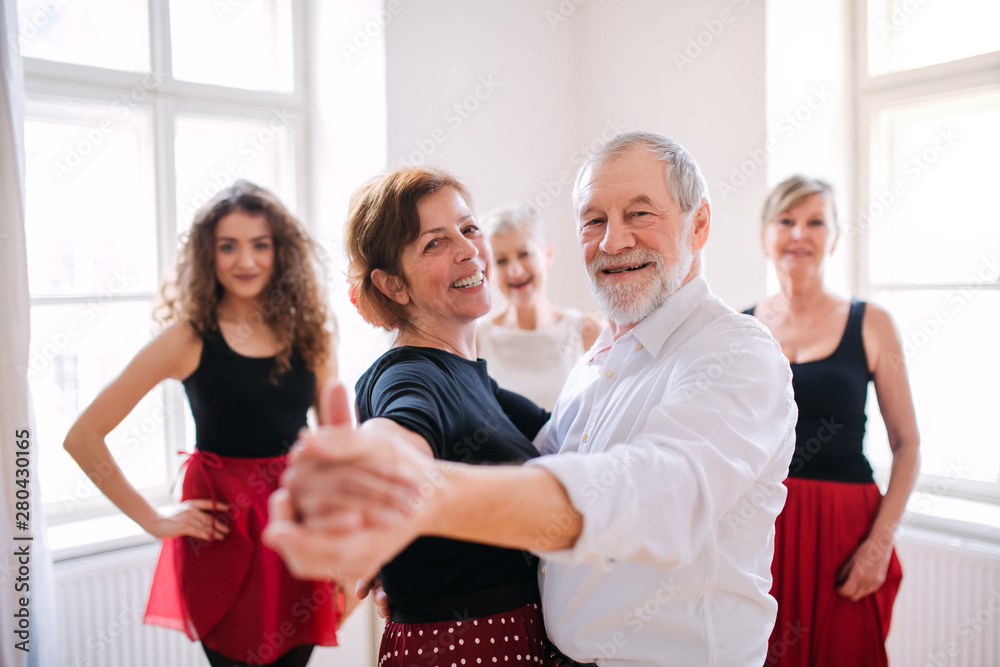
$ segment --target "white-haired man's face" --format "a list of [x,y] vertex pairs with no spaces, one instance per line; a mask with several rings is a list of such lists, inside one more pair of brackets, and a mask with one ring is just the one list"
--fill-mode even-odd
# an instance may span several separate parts
[[[707,205],[688,222],[669,191],[662,163],[646,150],[637,147],[622,155],[589,167],[580,183],[577,212],[578,237],[593,292],[600,306],[611,320],[620,325],[634,324],[649,316],[698,271],[696,255],[707,237],[708,216]],[[704,233],[691,234],[695,227],[704,227]]]

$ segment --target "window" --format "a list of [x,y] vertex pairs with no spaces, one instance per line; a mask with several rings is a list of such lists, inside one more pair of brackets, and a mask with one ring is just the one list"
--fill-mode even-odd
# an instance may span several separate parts
[[[247,0],[222,2],[129,0],[77,3],[18,0],[19,34],[26,73],[26,228],[32,325],[28,375],[39,433],[42,501],[51,524],[109,513],[110,505],[60,446],[77,415],[151,337],[160,280],[173,265],[178,243],[197,209],[236,178],[246,178],[272,190],[297,214],[306,184],[303,2],[299,0]],[[152,502],[166,502],[183,457],[176,452],[193,447],[193,428],[180,384],[169,381],[148,394],[106,441],[127,476]]]
[[[867,0],[867,12],[859,12],[858,35],[867,36],[857,62],[859,147],[857,195],[862,205],[851,233],[856,257],[855,276],[860,292],[892,312],[901,336],[921,433],[922,460],[920,486],[929,492],[1000,503],[1000,435],[992,423],[1000,402],[1000,344],[1000,217],[994,200],[1000,169],[995,157],[1000,149],[1000,5],[994,0],[964,0],[952,3]],[[891,461],[884,429],[873,398],[870,407],[870,457],[884,479]]]

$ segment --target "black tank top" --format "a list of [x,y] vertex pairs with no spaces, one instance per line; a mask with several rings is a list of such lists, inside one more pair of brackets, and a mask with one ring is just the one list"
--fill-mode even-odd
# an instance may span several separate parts
[[[852,300],[846,327],[838,347],[829,357],[815,361],[790,364],[793,376],[793,387],[798,410],[795,451],[789,467],[789,477],[860,483],[873,483],[872,469],[862,450],[867,417],[865,412],[868,384],[871,379],[862,338],[862,324],[866,302]],[[754,316],[755,306],[743,312]]]
[[298,430],[307,424],[306,414],[316,397],[316,379],[299,354],[292,354],[290,369],[278,378],[277,385],[269,380],[275,357],[256,358],[240,355],[230,348],[221,334],[216,333],[204,338],[199,366],[183,383],[191,408],[196,428],[196,445],[198,449],[224,456],[249,458],[270,457],[284,454],[296,440]]

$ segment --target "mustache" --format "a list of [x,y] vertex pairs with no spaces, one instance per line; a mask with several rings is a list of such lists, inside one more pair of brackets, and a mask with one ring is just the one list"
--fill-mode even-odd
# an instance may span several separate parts
[[636,248],[626,252],[612,255],[601,252],[595,256],[587,266],[588,273],[594,275],[598,272],[611,268],[625,265],[632,266],[647,264],[653,264],[659,267],[662,263],[662,256],[653,250]]

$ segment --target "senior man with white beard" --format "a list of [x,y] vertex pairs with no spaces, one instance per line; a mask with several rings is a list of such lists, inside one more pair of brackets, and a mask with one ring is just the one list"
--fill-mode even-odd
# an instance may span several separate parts
[[[796,418],[789,366],[775,341],[755,319],[735,313],[712,294],[701,270],[700,252],[709,236],[711,213],[705,181],[692,157],[677,142],[653,133],[631,132],[613,138],[580,167],[573,194],[579,242],[594,294],[611,323],[570,375],[548,423],[534,440],[543,455],[520,466],[472,466],[431,461],[396,443],[369,439],[351,426],[342,388],[327,393],[334,425],[306,436],[282,490],[274,495],[267,539],[298,575],[318,577],[334,571],[367,578],[418,535],[431,535],[531,550],[543,559],[539,574],[546,630],[568,664],[740,666],[763,664],[777,607],[770,595],[774,521],[785,500],[784,480],[793,450]],[[405,517],[392,519],[371,512],[378,498],[389,504],[402,488],[412,494]],[[386,481],[378,494],[360,478]]]

